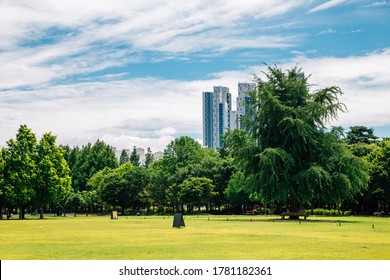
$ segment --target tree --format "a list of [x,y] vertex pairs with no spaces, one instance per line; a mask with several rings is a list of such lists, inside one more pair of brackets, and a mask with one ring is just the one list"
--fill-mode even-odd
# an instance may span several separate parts
[[74,212],[74,216],[76,216],[76,213],[80,211],[80,210],[85,204],[84,198],[80,192],[73,192],[67,197],[66,201],[66,205]]
[[[87,187],[88,191],[82,191],[84,197],[85,192],[88,197],[86,200],[88,203],[87,207],[91,206],[91,212],[95,204],[99,205],[102,211],[104,207],[105,202],[103,202],[102,197],[102,189],[103,183],[105,176],[109,174],[109,173],[113,170],[105,166],[105,168],[97,172],[89,179],[87,183]],[[130,163],[127,163],[123,165],[130,165]]]
[[201,145],[193,139],[187,136],[183,136],[173,140],[169,143],[164,151],[164,157],[154,162],[148,169],[151,175],[152,180],[148,187],[148,191],[154,204],[161,206],[167,203],[172,203],[170,198],[167,202],[167,188],[175,184],[179,185],[186,179],[196,174],[195,169],[195,164],[200,162],[203,153]]
[[235,213],[240,214],[241,214],[243,209],[242,208],[243,204],[245,206],[250,205],[251,201],[250,200],[250,195],[247,190],[248,189],[245,183],[245,177],[244,175],[240,170],[232,175],[229,181],[228,186],[224,192],[225,197],[226,196],[227,200],[229,203],[233,208]]
[[97,192],[96,190],[93,190],[89,191],[82,191],[81,194],[83,199],[85,203],[85,211],[87,217],[90,210],[92,212],[94,205],[98,200]]
[[371,178],[367,195],[366,196],[366,202],[370,203],[371,211],[389,211],[390,207],[390,139],[384,139],[383,141],[379,142],[374,146],[376,146],[371,153],[367,156],[367,160],[371,163]]
[[78,147],[74,148],[76,151],[76,159],[74,164],[71,170],[72,176],[72,183],[73,189],[77,191],[81,191],[86,190],[88,180],[97,172],[105,168],[105,167],[114,168],[118,167],[118,162],[115,155],[114,149],[100,140],[97,140],[95,144],[93,145],[89,143],[80,149]]
[[214,192],[215,190],[216,194],[212,199],[210,205],[206,205],[206,212],[210,209],[211,211],[213,207],[217,207],[220,212],[222,206],[226,201],[224,194],[224,192],[227,187],[230,178],[234,171],[234,167],[233,165],[232,158],[228,156],[222,157],[220,151],[218,152],[212,149],[206,148],[202,148],[201,153],[201,157],[195,162],[189,164],[185,167],[180,168],[176,173],[178,178],[187,179],[191,177],[204,177],[210,179],[215,187]]
[[134,146],[131,154],[130,157],[129,161],[134,165],[132,166],[139,166],[140,164],[140,157],[137,151],[136,146]]
[[35,193],[33,187],[36,182],[36,167],[34,159],[36,156],[36,138],[34,133],[25,125],[21,125],[16,136],[16,140],[10,139],[7,143],[8,147],[7,154],[5,158],[6,170],[5,177],[6,183],[9,187],[12,194],[12,202],[16,205],[18,205],[20,210],[19,219],[25,219],[25,207],[33,200]]
[[49,133],[45,133],[39,143],[36,150],[37,150],[35,161],[36,167],[36,181],[33,186],[35,193],[34,202],[38,204],[40,209],[40,219],[44,219],[44,204],[51,202],[58,202],[64,199],[71,189],[71,180],[69,167],[64,157],[65,150],[55,145],[56,137]]
[[120,206],[123,214],[124,214],[126,209],[133,205],[134,209],[140,205],[140,197],[142,190],[146,187],[149,182],[149,177],[146,169],[139,166],[133,167],[132,163],[128,163],[123,165],[118,168],[113,170],[104,177],[101,188],[101,194],[102,200],[108,203],[114,207],[116,206]]
[[361,143],[369,144],[375,142],[378,138],[378,137],[374,135],[374,131],[373,128],[368,128],[364,126],[352,126],[354,127],[350,127],[350,131],[347,132],[347,135],[346,140],[348,144],[352,144]]
[[194,205],[198,207],[199,213],[201,207],[211,202],[212,197],[216,195],[214,191],[214,186],[209,178],[204,178],[194,177],[189,179],[185,180],[178,186],[179,188],[178,198],[180,202],[187,205],[191,212]]
[[153,164],[154,160],[154,156],[149,146],[147,149],[147,152],[145,156],[145,161],[144,166],[147,168],[151,166]]
[[179,196],[181,188],[176,184],[174,184],[170,186],[165,190],[165,194],[167,199],[168,206],[170,204],[172,207],[173,212],[175,212],[175,209],[177,209],[177,211],[183,211],[183,207],[180,207],[182,209],[179,209],[179,207],[182,204]]
[[201,159],[202,155],[202,148],[200,144],[196,141],[190,137],[186,136],[181,136],[181,137],[174,139],[171,143],[167,145],[166,149],[164,151],[164,157],[172,161],[172,164],[178,164],[178,167],[186,166],[190,163],[197,162]]
[[193,165],[201,161],[203,154],[203,150],[200,144],[190,137],[186,136],[182,136],[175,139],[168,145],[164,151],[163,162],[163,166],[164,174],[168,176],[167,181],[168,185],[165,187],[167,187],[175,183],[179,184],[185,179],[191,175],[191,169],[195,166]]
[[354,196],[367,186],[368,180],[368,168],[364,161],[352,155],[332,134],[325,131],[325,125],[330,121],[337,118],[338,112],[343,112],[347,108],[337,99],[342,93],[340,88],[336,86],[329,87],[312,92],[308,83],[308,77],[303,74],[300,69],[294,68],[285,72],[273,65],[265,74],[265,80],[257,77],[257,90],[249,94],[250,101],[249,112],[243,120],[245,126],[248,130],[250,136],[246,136],[243,131],[236,135],[235,140],[245,143],[241,149],[238,143],[232,143],[240,166],[249,181],[249,191],[258,195],[264,202],[281,204],[287,207],[292,211],[296,211],[306,205],[312,206],[316,203],[332,203],[339,205],[344,199]]
[[119,161],[119,165],[121,165],[125,163],[129,162],[130,159],[128,154],[126,150],[124,148],[121,153]]
[[170,202],[170,200],[167,201],[167,194],[166,192],[169,185],[168,181],[170,176],[168,169],[165,163],[167,160],[163,158],[156,161],[148,168],[147,167],[150,177],[150,183],[148,186],[148,190],[150,200],[152,205],[159,207],[159,209],[163,211],[163,206]]

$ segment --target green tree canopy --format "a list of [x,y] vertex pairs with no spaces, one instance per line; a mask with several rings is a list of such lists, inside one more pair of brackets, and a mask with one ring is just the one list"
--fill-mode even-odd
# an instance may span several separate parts
[[120,156],[119,161],[119,165],[121,165],[125,163],[129,162],[130,159],[128,154],[126,150],[124,149],[123,149]]
[[34,160],[36,156],[36,149],[35,149],[37,142],[35,134],[25,125],[21,125],[16,136],[16,140],[10,139],[7,143],[8,147],[7,154],[5,158],[6,162],[5,179],[9,189],[9,193],[12,193],[12,204],[19,206],[20,212],[19,218],[24,220],[25,211],[25,207],[30,204],[35,194],[34,188],[33,187],[36,182],[36,166]]
[[375,142],[378,138],[378,137],[374,135],[374,129],[372,128],[368,128],[364,126],[352,126],[354,127],[350,127],[350,131],[347,132],[346,140],[348,144],[352,144],[361,143],[369,144]]
[[75,162],[72,167],[71,171],[72,177],[72,185],[73,189],[77,191],[81,191],[86,190],[88,180],[98,171],[104,169],[105,167],[114,168],[118,167],[118,162],[115,155],[114,149],[109,145],[98,139],[94,145],[89,143],[81,148],[75,147],[74,150],[76,150],[76,158]]
[[229,181],[228,186],[224,192],[224,194],[226,197],[228,202],[232,207],[233,208],[235,213],[240,214],[242,213],[242,205],[247,206],[251,204],[250,198],[250,194],[246,185],[246,179],[244,175],[240,170],[232,175]]
[[113,207],[120,206],[123,214],[125,210],[131,206],[134,208],[140,207],[141,201],[140,195],[149,182],[149,175],[147,171],[144,167],[138,166],[133,167],[132,163],[127,163],[113,170],[106,175],[103,180],[100,193],[102,200],[113,206]]
[[388,211],[390,208],[390,139],[385,139],[382,141],[378,142],[372,152],[367,156],[367,160],[371,163],[371,176],[368,193],[366,197],[366,202],[370,202],[371,211],[376,211],[381,210]]
[[257,90],[249,94],[250,102],[249,111],[243,121],[249,132],[250,138],[242,131],[236,134],[231,148],[238,157],[238,161],[249,181],[248,185],[252,193],[256,193],[264,202],[275,203],[282,203],[294,211],[306,204],[312,204],[317,201],[340,202],[347,197],[353,196],[367,186],[368,178],[368,169],[364,161],[352,155],[332,134],[325,131],[325,125],[330,121],[337,118],[338,112],[345,112],[345,106],[338,99],[342,92],[340,88],[336,86],[329,87],[311,92],[307,77],[297,67],[285,72],[273,65],[265,74],[265,79],[257,78]]
[[213,185],[211,180],[207,178],[194,177],[189,179],[184,180],[179,186],[178,199],[182,204],[186,204],[191,210],[194,205],[197,206],[200,212],[200,207],[206,205],[211,202],[211,199],[217,194],[214,191],[215,186]]
[[71,189],[71,180],[69,167],[64,157],[65,151],[56,145],[56,137],[49,133],[45,133],[37,146],[37,152],[35,160],[36,162],[36,181],[33,186],[35,193],[34,201],[40,206],[40,219],[44,219],[44,205],[49,202],[53,202],[57,203],[65,199],[65,198]]
[[133,165],[134,166],[140,166],[140,157],[137,151],[136,146],[134,146],[131,154],[129,160]]
[[85,201],[81,193],[82,192],[71,192],[69,196],[67,197],[66,202],[66,206],[67,206],[74,212],[74,216],[76,216],[76,215],[80,210],[82,208],[85,206]]
[[149,146],[147,149],[147,152],[145,156],[145,161],[144,165],[146,168],[150,167],[153,163],[155,159],[154,160],[154,156]]

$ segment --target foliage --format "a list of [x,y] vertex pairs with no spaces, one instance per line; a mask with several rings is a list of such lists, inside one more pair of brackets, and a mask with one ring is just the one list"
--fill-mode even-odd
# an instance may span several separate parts
[[108,203],[114,207],[120,206],[123,214],[125,210],[131,206],[135,208],[139,207],[141,203],[140,194],[141,196],[142,190],[149,184],[149,176],[146,169],[144,167],[138,166],[133,167],[132,163],[127,163],[111,171],[105,176],[101,184],[100,194],[103,201]]
[[9,193],[12,193],[11,203],[20,207],[20,219],[24,219],[24,213],[25,207],[33,200],[35,193],[33,187],[36,182],[36,167],[35,162],[36,152],[35,148],[37,143],[35,135],[26,125],[21,125],[16,136],[16,140],[11,139],[7,142],[8,148],[6,158],[5,156],[6,164],[5,177],[6,183],[9,188]]
[[134,166],[139,166],[140,164],[140,157],[138,153],[137,154],[136,146],[134,146],[131,154],[129,160]]
[[367,156],[367,160],[371,163],[371,177],[369,190],[367,195],[366,200],[372,203],[371,206],[376,208],[372,209],[373,211],[384,210],[389,210],[390,202],[390,139],[386,139],[382,141],[377,143],[371,153]]
[[178,186],[179,190],[178,195],[178,200],[183,204],[190,206],[189,208],[191,209],[193,205],[197,205],[200,212],[200,206],[204,206],[211,202],[212,197],[218,194],[214,190],[215,187],[210,179],[206,178],[193,177],[185,180]]
[[232,175],[229,181],[228,186],[224,192],[224,194],[226,198],[230,205],[234,208],[236,213],[238,214],[242,213],[242,209],[241,207],[242,205],[246,206],[251,204],[250,195],[249,191],[248,193],[248,188],[246,184],[246,179],[244,175],[241,171],[238,171]]
[[74,164],[71,170],[72,176],[72,185],[73,189],[77,191],[81,191],[86,190],[88,180],[98,171],[102,170],[106,167],[112,168],[116,168],[118,164],[115,154],[114,149],[100,140],[97,140],[95,144],[93,145],[89,143],[81,148],[75,147],[76,159]]
[[336,118],[339,111],[345,111],[345,106],[337,99],[342,93],[339,87],[334,86],[322,89],[311,93],[308,78],[299,69],[294,68],[285,72],[276,67],[268,67],[265,80],[257,78],[258,85],[256,91],[250,93],[250,106],[248,115],[242,120],[249,132],[239,131],[228,137],[228,147],[249,181],[250,192],[257,193],[264,203],[281,203],[287,205],[293,212],[304,204],[319,202],[327,202],[340,203],[344,200],[358,193],[368,185],[368,168],[364,161],[354,156],[330,133],[325,132],[325,124]]
[[153,164],[154,160],[154,156],[149,146],[147,149],[147,152],[145,156],[145,161],[144,166],[147,168],[151,166]]
[[61,148],[56,146],[56,137],[49,133],[45,133],[37,146],[36,163],[36,181],[33,186],[35,193],[35,202],[39,204],[40,210],[40,218],[44,219],[43,208],[45,203],[52,202],[59,202],[65,199],[71,188],[71,182],[70,171],[66,161],[64,158],[64,150]]
[[195,175],[196,169],[196,164],[199,163],[202,157],[202,148],[200,144],[193,139],[187,136],[182,136],[170,142],[165,149],[163,158],[154,162],[150,169],[153,179],[149,191],[152,196],[152,199],[155,204],[161,205],[166,203],[166,191],[169,186],[182,184],[181,183],[186,179]]
[[81,193],[79,192],[73,192],[67,197],[66,202],[66,206],[70,207],[74,212],[74,216],[76,216],[76,215],[85,204],[85,201]]
[[378,138],[378,137],[374,135],[374,131],[373,128],[368,128],[364,126],[352,126],[354,127],[350,127],[350,131],[347,134],[346,140],[348,144],[364,143],[367,144],[374,143]]
[[334,209],[330,209],[316,208],[317,209],[313,209],[313,215],[326,216],[351,216],[351,211],[347,211],[341,212],[338,210]]
[[348,144],[347,147],[355,156],[360,157],[364,157],[371,153],[375,147],[375,144],[357,143],[353,143],[355,144]]
[[85,211],[87,216],[88,216],[88,212],[91,211],[91,213],[94,205],[94,204],[98,202],[98,197],[97,192],[96,190],[92,190],[90,191],[82,191],[81,194],[83,199],[85,203]]
[[120,156],[119,161],[119,165],[121,165],[130,161],[129,155],[128,154],[126,150],[124,149],[123,149]]
[[202,148],[200,144],[193,139],[187,136],[182,136],[177,138],[167,145],[166,149],[164,151],[164,156],[167,160],[166,164],[167,164],[169,169],[174,170],[178,168],[184,167],[192,163],[197,162],[201,159],[202,155]]

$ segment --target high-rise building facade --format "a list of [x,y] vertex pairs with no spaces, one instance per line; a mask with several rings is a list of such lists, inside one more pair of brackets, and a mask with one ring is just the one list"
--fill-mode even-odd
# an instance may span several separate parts
[[229,92],[229,88],[221,86],[215,86],[213,92],[203,92],[203,140],[204,146],[215,149],[222,146],[222,136],[227,130],[232,128],[232,123],[231,116],[232,118],[231,93]]
[[237,106],[236,127],[237,128],[243,128],[242,126],[241,117],[245,116],[248,113],[250,102],[248,93],[255,90],[256,88],[256,83],[240,83],[242,82],[238,83],[238,89]]
[[222,137],[228,129],[232,130],[242,128],[241,117],[247,115],[250,103],[248,92],[256,90],[256,83],[238,83],[238,84],[237,111],[232,111],[232,99],[230,91],[229,93],[229,88],[221,86],[215,86],[213,92],[203,92],[203,142],[204,146],[215,149],[222,146]]

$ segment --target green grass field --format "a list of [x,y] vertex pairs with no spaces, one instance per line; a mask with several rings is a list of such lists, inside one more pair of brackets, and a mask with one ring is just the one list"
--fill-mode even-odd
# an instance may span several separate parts
[[47,216],[45,220],[38,220],[31,217],[26,220],[0,220],[0,259],[5,260],[43,259],[48,260],[79,260],[83,259],[96,260],[118,260],[122,259],[153,260],[161,259],[166,260],[178,259],[183,260],[251,260],[263,259],[286,260],[296,259],[301,260],[359,260],[390,260],[390,218],[370,217],[309,217],[307,221],[279,221],[280,217],[248,216],[185,216],[186,227],[172,228],[173,217],[154,216],[150,217],[121,217],[117,220],[112,220],[108,217],[89,216],[67,217],[53,217]]

